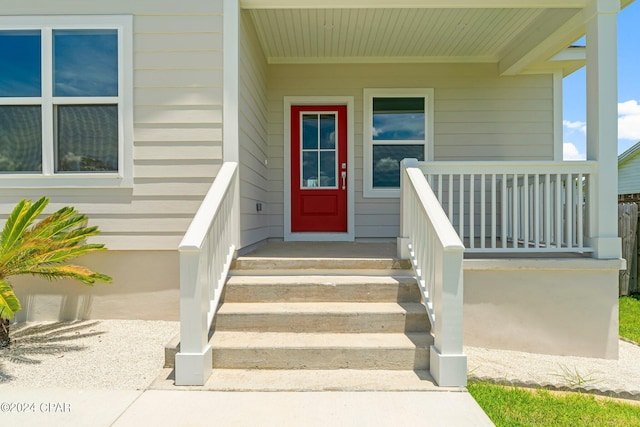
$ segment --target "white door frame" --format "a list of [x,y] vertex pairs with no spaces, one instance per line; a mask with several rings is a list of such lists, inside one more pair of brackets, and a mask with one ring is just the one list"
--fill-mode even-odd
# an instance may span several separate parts
[[[284,96],[284,241],[355,241],[355,214],[354,210],[355,204],[354,187],[355,183],[354,176],[355,172],[354,155],[354,97],[350,96]],[[347,233],[333,232],[291,232],[291,109],[292,105],[345,105],[347,109],[347,216]]]

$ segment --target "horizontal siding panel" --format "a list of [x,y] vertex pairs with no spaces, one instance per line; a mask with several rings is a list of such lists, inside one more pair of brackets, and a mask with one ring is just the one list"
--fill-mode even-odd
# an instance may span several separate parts
[[207,0],[186,0],[178,2],[169,2],[153,0],[112,0],[101,2],[86,2],[74,0],[57,0],[53,2],[49,0],[31,0],[27,2],[3,2],[2,9],[3,14],[10,15],[49,14],[62,14],[66,15],[83,14],[138,14],[151,13],[160,15],[189,14],[222,14],[222,2]]
[[211,105],[213,106],[222,105],[222,88],[205,88],[199,89],[169,88],[165,89],[153,88],[135,88],[136,105],[165,106],[206,106]]
[[193,88],[218,87],[222,79],[222,69],[210,69],[208,70],[139,70],[135,75],[135,86],[139,88],[145,87],[168,88]]
[[193,145],[183,142],[179,144],[170,144],[162,145],[150,143],[146,144],[137,143],[134,152],[134,158],[141,160],[170,160],[178,158],[186,160],[213,159],[222,159],[222,148],[221,144],[205,144],[196,144]]
[[182,182],[174,177],[164,177],[156,179],[142,178],[138,177],[135,179],[134,194],[135,197],[160,197],[180,195],[192,197],[198,197],[202,200],[209,189],[213,180],[213,176],[208,176],[200,179],[189,178],[187,182]]
[[542,89],[544,88],[496,88],[489,90],[482,88],[472,88],[465,87],[461,88],[456,88],[442,89],[438,88],[438,96],[444,99],[458,99],[462,100],[473,99],[490,99],[488,100],[498,99],[521,100],[526,101],[530,99],[551,99],[552,95],[552,88]]
[[135,70],[140,70],[149,69],[153,70],[184,69],[188,70],[193,69],[218,69],[222,68],[222,52],[210,50],[209,51],[181,52],[139,52],[135,53]]
[[221,14],[217,14],[207,15],[203,13],[199,13],[196,15],[180,15],[179,17],[171,16],[149,15],[141,15],[136,17],[135,24],[135,34],[146,33],[204,33],[216,31],[221,31],[223,23]]
[[156,141],[160,142],[191,141],[196,142],[200,141],[204,142],[209,141],[222,141],[222,129],[218,127],[204,128],[186,128],[136,128],[134,131],[134,139],[137,141]]
[[640,156],[638,156],[627,161],[618,169],[618,194],[631,194],[640,193]]
[[134,113],[134,119],[135,125],[153,124],[160,125],[185,124],[222,124],[222,106],[212,106],[208,105],[199,107],[191,106],[136,106]]
[[439,112],[436,110],[434,117],[439,127],[446,123],[496,123],[505,125],[516,123],[544,123],[550,126],[553,116],[551,111],[526,111],[515,109],[507,111],[467,111]]
[[185,233],[192,219],[191,217],[173,217],[165,216],[157,218],[147,216],[143,218],[133,218],[130,216],[124,217],[104,218],[94,215],[91,219],[91,223],[98,226],[104,233],[132,233],[134,232],[138,233],[151,232],[161,229],[163,233]]
[[436,137],[445,134],[469,134],[473,135],[480,134],[494,134],[498,133],[513,134],[551,134],[553,130],[550,122],[519,122],[509,123],[479,122],[467,123],[463,122],[459,123],[443,123],[439,122],[435,129]]
[[443,112],[451,112],[455,113],[466,112],[499,112],[502,114],[508,114],[513,111],[523,111],[530,112],[532,111],[543,112],[547,114],[552,114],[552,99],[535,99],[524,102],[518,100],[506,99],[497,99],[459,100],[452,100],[439,98],[440,93],[436,93],[435,108],[436,114]]
[[[180,163],[167,161],[162,163],[152,164],[134,164],[135,174],[136,178],[184,178],[215,177],[221,167],[221,163],[213,164],[203,164],[192,161],[181,161]],[[140,163],[138,160],[134,163]]]
[[137,34],[134,40],[134,51],[138,52],[143,51],[193,51],[216,50],[222,51],[223,43],[223,38],[221,30],[220,32],[206,32],[178,34],[163,34],[159,33]]
[[[469,135],[449,134],[436,134],[436,140],[435,149],[463,149],[467,148],[475,150],[482,146],[492,145],[497,146],[503,146],[506,148],[513,146],[544,146],[550,148],[552,135],[524,134],[513,133],[511,134],[487,133],[477,133],[470,140]],[[462,154],[470,155],[471,153],[461,153]]]

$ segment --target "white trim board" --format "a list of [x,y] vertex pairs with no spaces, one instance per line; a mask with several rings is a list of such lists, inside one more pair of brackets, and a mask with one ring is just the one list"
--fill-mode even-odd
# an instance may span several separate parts
[[[355,172],[354,143],[354,97],[350,96],[284,96],[284,205],[284,241],[355,241],[355,181],[354,176]],[[290,162],[291,154],[291,109],[292,105],[346,105],[347,109],[347,208],[347,233],[319,233],[315,232],[307,233],[291,232],[291,166]]]

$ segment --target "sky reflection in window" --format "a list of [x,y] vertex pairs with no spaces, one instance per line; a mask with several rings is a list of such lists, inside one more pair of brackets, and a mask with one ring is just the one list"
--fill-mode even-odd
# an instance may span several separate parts
[[53,92],[54,96],[64,96],[68,97],[83,96],[118,96],[118,63],[117,30],[54,30],[53,34],[54,84]]
[[0,97],[41,97],[41,40],[40,31],[36,30],[28,31],[0,31]]
[[373,140],[385,140],[389,141],[396,140],[425,140],[425,106],[423,97],[416,98],[406,97],[399,98],[381,97],[377,97],[373,99],[373,127],[372,132]]
[[406,158],[415,158],[420,161],[424,161],[424,145],[384,145],[382,144],[373,146],[373,188],[400,188],[400,162]]

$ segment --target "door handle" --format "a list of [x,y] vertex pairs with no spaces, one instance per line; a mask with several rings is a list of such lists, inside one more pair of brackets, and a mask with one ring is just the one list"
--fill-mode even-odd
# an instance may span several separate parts
[[341,173],[342,183],[342,190],[346,190],[346,179],[347,173],[346,171],[342,171]]

